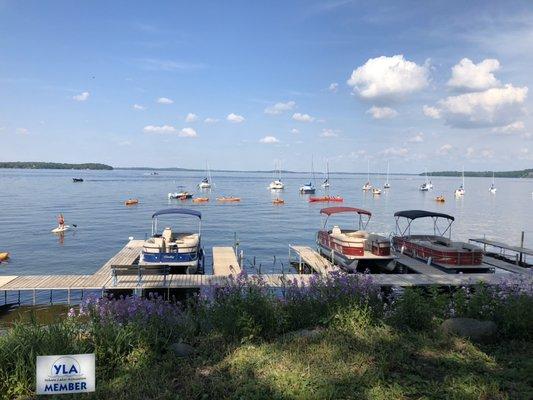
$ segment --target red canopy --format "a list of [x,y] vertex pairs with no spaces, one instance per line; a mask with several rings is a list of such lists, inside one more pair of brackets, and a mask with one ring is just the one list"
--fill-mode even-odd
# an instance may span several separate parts
[[366,215],[371,216],[371,212],[367,211],[367,210],[351,207],[327,207],[329,208],[324,208],[320,210],[320,214],[324,214],[329,216],[333,214],[349,212],[354,212],[358,214],[362,214]]

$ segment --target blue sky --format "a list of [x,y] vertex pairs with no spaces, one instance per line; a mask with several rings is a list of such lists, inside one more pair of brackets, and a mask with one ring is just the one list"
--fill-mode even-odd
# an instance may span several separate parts
[[329,160],[331,170],[365,171],[369,159],[373,170],[384,170],[388,160],[394,172],[454,169],[503,170],[533,167],[533,129],[531,113],[533,54],[533,2],[449,1],[423,3],[411,1],[370,2],[340,1],[312,1],[144,2],[0,1],[0,160],[8,161],[104,162],[115,166],[202,167],[207,159],[213,168],[250,169],[272,169],[277,158],[285,169],[309,170],[313,155],[318,170]]

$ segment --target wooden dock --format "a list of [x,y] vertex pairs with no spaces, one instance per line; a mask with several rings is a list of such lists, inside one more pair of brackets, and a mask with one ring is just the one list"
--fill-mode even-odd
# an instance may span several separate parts
[[420,260],[415,259],[399,253],[398,257],[397,262],[403,265],[409,269],[419,274],[432,275],[447,275],[445,272],[439,269]]
[[499,268],[516,274],[528,274],[529,272],[528,268],[521,267],[499,259],[493,257],[487,256],[483,256],[483,263],[490,266]]
[[[232,247],[213,247],[213,275],[195,275],[173,274],[137,276],[137,274],[112,277],[112,266],[117,265],[130,265],[135,268],[143,241],[139,240],[131,240],[113,257],[92,275],[46,275],[0,276],[0,291],[4,291],[7,299],[7,293],[18,292],[20,301],[20,292],[32,292],[34,305],[36,301],[36,292],[50,291],[50,304],[52,300],[52,291],[65,291],[68,304],[74,291],[90,291],[97,291],[103,293],[108,290],[119,291],[138,291],[154,289],[198,289],[215,285],[224,286],[228,281],[228,276],[242,271]],[[373,274],[371,278],[374,285],[385,287],[399,287],[437,285],[446,286],[471,285],[481,282],[496,284],[508,278],[507,274],[474,273],[470,274],[448,274],[423,262],[400,255],[398,261],[417,273],[397,274]],[[315,273],[327,276],[329,272],[341,270],[308,246],[290,246],[290,252],[296,252],[299,265],[307,264]],[[315,274],[264,274],[260,275],[250,275],[251,278],[260,277],[269,287],[276,288],[283,287],[289,280],[306,286]],[[509,272],[521,273],[522,269]]]
[[289,260],[291,257],[291,250],[295,252],[298,258],[298,262],[300,271],[302,270],[302,265],[304,264],[310,267],[315,272],[323,275],[333,271],[338,271],[341,269],[339,267],[333,264],[315,250],[307,246],[303,246],[289,245]]
[[213,247],[213,274],[219,276],[227,276],[233,274],[237,274],[241,273],[241,268],[238,261],[234,248],[230,247]]

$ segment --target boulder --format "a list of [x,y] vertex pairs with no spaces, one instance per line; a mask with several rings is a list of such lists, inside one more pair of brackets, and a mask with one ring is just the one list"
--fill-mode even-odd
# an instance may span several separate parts
[[487,339],[495,335],[497,328],[496,324],[492,321],[485,321],[469,318],[453,318],[445,320],[441,325],[440,328],[442,332],[472,339],[473,340],[478,340]]
[[174,343],[169,346],[169,347],[172,352],[178,357],[188,357],[192,355],[196,352],[195,348],[185,343]]

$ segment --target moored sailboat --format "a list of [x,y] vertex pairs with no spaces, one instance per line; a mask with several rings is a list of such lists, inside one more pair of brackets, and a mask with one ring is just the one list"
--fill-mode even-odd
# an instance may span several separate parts
[[493,170],[492,177],[492,183],[489,189],[489,191],[491,194],[495,194],[497,190],[497,188],[495,186],[494,176],[494,172]]
[[461,197],[465,195],[465,187],[464,172],[464,168],[463,166],[462,175],[462,183],[459,188],[455,190],[455,196],[457,197]]

